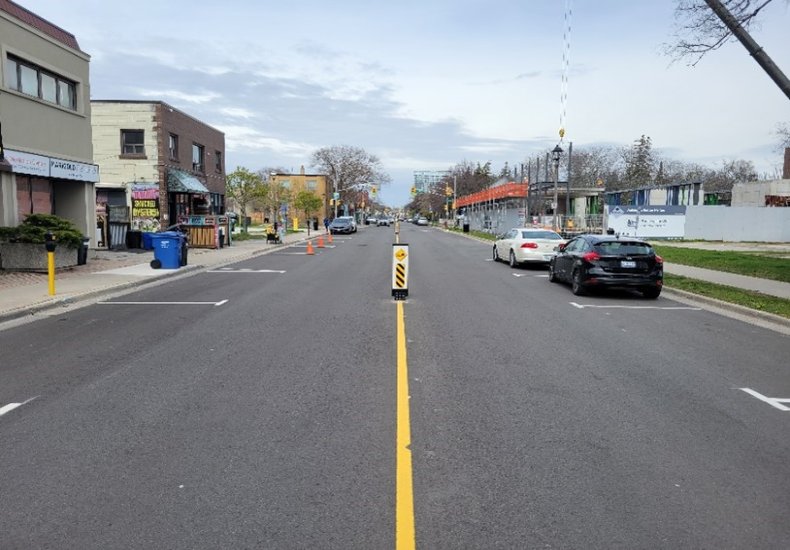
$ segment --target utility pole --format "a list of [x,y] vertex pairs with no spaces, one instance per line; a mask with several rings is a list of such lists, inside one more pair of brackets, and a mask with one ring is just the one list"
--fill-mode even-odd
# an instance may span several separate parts
[[790,100],[790,80],[773,61],[763,49],[740,24],[720,0],[704,0],[711,9],[721,20],[738,40],[744,45],[748,52],[785,94]]

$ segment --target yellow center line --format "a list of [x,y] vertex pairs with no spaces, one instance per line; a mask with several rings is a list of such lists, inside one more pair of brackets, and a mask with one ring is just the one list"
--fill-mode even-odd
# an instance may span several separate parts
[[409,395],[405,326],[403,302],[398,300],[397,305],[397,422],[396,451],[396,550],[413,550],[415,546],[415,535],[413,501],[412,466],[412,458],[411,453]]

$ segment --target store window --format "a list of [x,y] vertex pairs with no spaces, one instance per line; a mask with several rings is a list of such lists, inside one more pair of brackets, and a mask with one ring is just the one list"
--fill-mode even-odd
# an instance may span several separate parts
[[204,161],[205,157],[205,151],[204,146],[199,144],[193,143],[192,148],[192,171],[200,173],[204,173],[205,167]]
[[172,160],[178,160],[178,135],[170,133],[169,136],[169,158]]
[[76,83],[64,77],[14,56],[8,55],[5,64],[5,81],[8,88],[72,110],[77,110],[76,93]]

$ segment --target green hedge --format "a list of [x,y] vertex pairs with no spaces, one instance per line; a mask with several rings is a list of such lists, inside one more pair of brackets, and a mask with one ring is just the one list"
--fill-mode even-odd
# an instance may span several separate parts
[[24,222],[17,227],[0,227],[0,241],[40,244],[45,243],[45,235],[49,230],[53,233],[58,244],[71,248],[78,248],[82,245],[83,235],[70,221],[55,215],[43,214],[32,214],[27,216]]

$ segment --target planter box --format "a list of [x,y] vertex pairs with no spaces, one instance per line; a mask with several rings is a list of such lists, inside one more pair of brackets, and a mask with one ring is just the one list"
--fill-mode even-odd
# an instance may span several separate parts
[[[0,243],[0,269],[11,271],[25,271],[48,272],[48,256],[43,244],[19,243]],[[78,250],[59,245],[55,251],[55,265],[56,269],[76,266],[78,262]]]

